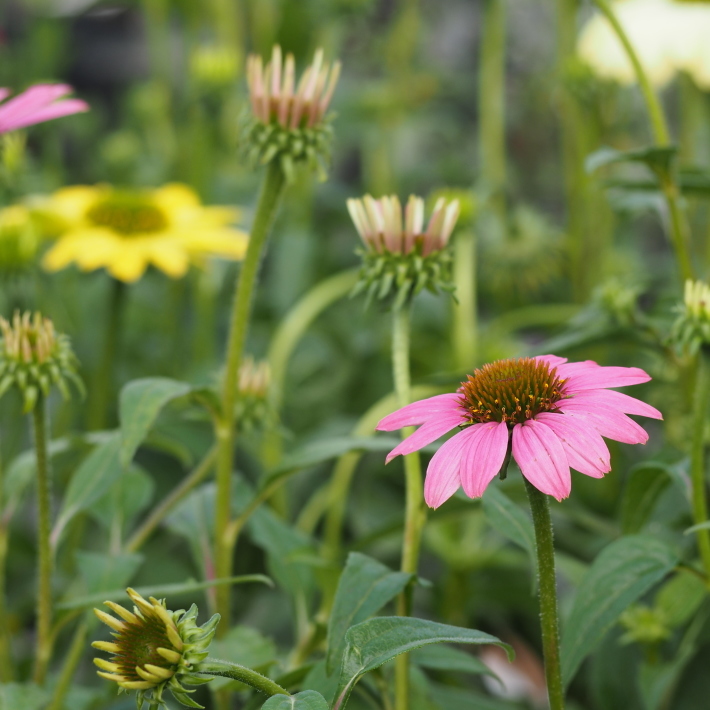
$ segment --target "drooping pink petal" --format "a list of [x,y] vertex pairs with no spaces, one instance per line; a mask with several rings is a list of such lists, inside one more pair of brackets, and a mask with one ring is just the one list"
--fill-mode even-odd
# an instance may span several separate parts
[[390,431],[399,429],[403,427],[422,424],[432,418],[450,412],[456,412],[460,414],[462,423],[464,422],[464,413],[461,407],[462,397],[456,393],[446,393],[448,394],[437,395],[405,406],[386,416],[377,424],[376,429],[382,431]]
[[623,413],[644,416],[656,419],[663,419],[663,415],[660,411],[644,402],[620,392],[613,390],[599,389],[601,390],[585,390],[573,396],[573,399],[577,402],[583,402],[592,411],[597,404],[611,407]]
[[537,356],[533,359],[540,361],[545,362],[552,368],[557,367],[560,365],[567,363],[568,359],[550,354],[544,355]]
[[574,363],[559,366],[557,371],[558,375],[566,380],[564,390],[568,394],[583,390],[613,387],[623,387],[648,382],[651,378],[646,372],[639,368],[631,367],[615,367],[599,366],[594,363],[584,368],[575,367],[581,363]]
[[599,433],[591,427],[585,426],[577,419],[564,414],[550,413],[541,413],[536,416],[536,420],[548,426],[557,436],[562,444],[570,467],[586,475],[596,478],[601,478],[611,470],[610,461],[610,453],[604,441]]
[[[63,101],[57,102],[26,116],[22,119],[13,123],[11,128],[5,130],[15,130],[19,129],[65,116],[87,111],[89,110],[89,106],[86,102],[79,99],[68,99]],[[0,126],[0,133],[3,129]]]
[[462,453],[472,438],[478,436],[478,429],[484,425],[478,424],[470,427],[460,432],[444,443],[432,458],[428,466],[426,476],[424,488],[424,495],[427,505],[432,508],[437,508],[453,495],[460,486],[460,469]]
[[513,431],[512,453],[523,474],[538,490],[554,497],[559,501],[569,496],[571,489],[571,474],[565,453],[560,441],[552,429],[540,422],[530,420],[522,424],[516,424]]
[[617,409],[601,404],[595,405],[594,409],[590,410],[589,406],[572,398],[561,402],[557,405],[558,409],[566,414],[586,421],[591,425],[604,437],[630,444],[645,444],[649,438],[647,432],[639,425]]
[[406,455],[418,450],[431,443],[446,433],[460,424],[460,416],[455,412],[451,413],[447,412],[429,420],[422,425],[418,430],[405,439],[394,449],[390,452],[386,458],[386,463],[388,463],[395,457],[399,455]]
[[505,422],[492,422],[483,424],[478,427],[479,434],[471,439],[462,456],[460,471],[461,484],[467,496],[474,498],[482,496],[489,483],[499,472],[504,462],[508,443],[508,429]]
[[68,114],[87,110],[88,106],[85,102],[74,99],[53,103],[73,90],[70,86],[62,84],[51,84],[47,85],[34,85],[21,94],[0,106],[0,133],[6,132]]

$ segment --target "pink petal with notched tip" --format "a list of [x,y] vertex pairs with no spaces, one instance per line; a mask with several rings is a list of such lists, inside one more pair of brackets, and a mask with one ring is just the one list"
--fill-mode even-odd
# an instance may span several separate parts
[[507,425],[503,422],[484,423],[477,427],[479,433],[471,439],[462,456],[460,470],[461,484],[467,496],[474,498],[481,497],[488,485],[499,472],[504,462],[507,449],[509,435]]
[[460,424],[460,417],[455,413],[446,413],[430,420],[425,423],[415,432],[405,439],[394,449],[390,452],[386,458],[386,463],[388,463],[395,457],[399,455],[406,455],[418,450],[431,443]]
[[563,414],[547,413],[541,413],[536,416],[536,420],[546,425],[556,434],[562,444],[570,467],[590,477],[601,478],[611,470],[610,461],[610,453],[600,434],[592,428],[584,425],[575,418]]
[[559,501],[569,496],[571,489],[571,476],[569,466],[562,444],[555,433],[547,425],[530,419],[524,424],[516,424],[513,430],[512,453],[526,479],[542,492],[553,496]]
[[581,368],[577,366],[585,363],[561,364],[557,369],[558,376],[565,379],[564,391],[569,394],[583,390],[613,387],[623,387],[648,382],[651,378],[646,372],[639,368],[631,367],[615,367],[599,366],[593,363]]
[[617,391],[611,390],[602,389],[598,390],[586,390],[577,394],[572,397],[573,401],[586,404],[591,412],[597,405],[601,405],[611,407],[623,413],[644,416],[656,419],[663,419],[662,413],[658,410],[642,401]]
[[645,444],[648,439],[648,433],[634,421],[616,409],[607,405],[597,404],[591,412],[585,402],[577,402],[573,399],[563,400],[557,404],[557,408],[566,415],[575,417],[588,422],[592,426],[604,437],[630,444]]
[[424,495],[427,505],[432,508],[438,508],[456,492],[460,485],[460,472],[461,460],[463,452],[470,442],[472,438],[478,436],[479,428],[484,425],[479,424],[470,427],[460,432],[444,443],[432,458],[428,466],[426,476],[424,488]]
[[403,427],[422,424],[432,418],[446,414],[456,412],[461,418],[461,423],[467,422],[464,411],[461,406],[462,398],[458,393],[446,393],[448,394],[437,395],[405,406],[386,416],[377,424],[376,429],[382,431],[390,431],[399,429]]
[[549,354],[545,355],[537,356],[532,359],[545,362],[552,368],[556,367],[565,363],[567,363],[568,360],[569,359]]

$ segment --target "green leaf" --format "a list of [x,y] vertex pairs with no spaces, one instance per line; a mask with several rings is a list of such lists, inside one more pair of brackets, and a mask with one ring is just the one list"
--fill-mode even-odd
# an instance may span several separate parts
[[563,677],[566,684],[572,679],[582,661],[596,646],[625,609],[665,576],[677,564],[677,556],[667,545],[650,538],[636,535],[624,537],[608,545],[594,561],[578,590],[562,636],[561,650]]
[[125,587],[138,569],[144,558],[139,554],[131,554],[109,555],[98,553],[80,551],[76,553],[77,565],[86,583],[86,590],[88,594],[100,596],[106,594],[105,590],[112,590]]
[[333,710],[339,710],[344,707],[355,684],[364,674],[377,668],[399,655],[430,644],[446,642],[482,645],[495,643],[507,651],[510,660],[514,655],[512,649],[495,637],[479,631],[452,626],[426,620],[406,617],[378,617],[361,623],[349,629],[346,635],[346,645],[341,667],[339,685]]
[[[244,626],[238,626],[229,630],[226,635],[213,641],[210,647],[210,652],[214,657],[226,658],[235,663],[264,673],[275,662],[277,653],[275,644],[272,639],[265,637],[256,629]],[[210,687],[214,690],[229,686],[235,689],[241,689],[237,685],[243,689],[247,686],[230,679],[217,677],[212,681]]]
[[656,608],[662,611],[667,624],[673,628],[682,626],[692,618],[706,597],[707,589],[703,580],[691,572],[682,569],[661,586],[654,600]]
[[0,684],[0,710],[40,710],[49,702],[50,698],[47,691],[35,685],[31,684],[7,683],[9,684]]
[[666,464],[654,462],[646,462],[633,467],[625,487],[621,503],[621,522],[623,534],[632,534],[640,531],[648,520],[659,498],[671,482],[671,475]]
[[482,499],[482,507],[491,525],[495,530],[527,552],[533,561],[535,560],[535,536],[532,521],[528,515],[502,492],[499,487],[494,485],[488,487]]
[[374,615],[386,604],[399,594],[412,579],[412,575],[401,572],[395,572],[379,562],[361,553],[351,552],[339,581],[328,626],[328,640],[326,660],[326,666],[328,674],[332,673],[341,657],[345,644],[345,634],[349,628]]
[[113,432],[109,438],[102,444],[95,447],[74,473],[69,484],[57,519],[52,534],[52,543],[56,547],[59,537],[69,521],[79,512],[86,509],[103,496],[121,475],[123,470],[119,460],[119,452],[121,444],[120,432]]
[[118,516],[121,522],[123,531],[123,526],[133,520],[150,502],[154,494],[155,484],[153,478],[146,471],[136,466],[132,466],[122,474],[105,494],[90,507],[89,513],[99,524],[108,529],[114,524],[114,519]]
[[657,174],[666,176],[670,171],[672,162],[677,153],[677,146],[651,146],[646,148],[630,151],[619,151],[610,147],[603,147],[588,156],[585,162],[585,168],[588,173],[592,173],[601,167],[620,162],[632,162],[644,164]]
[[[154,596],[167,598],[183,594],[190,594],[224,584],[238,584],[256,582],[265,584],[273,587],[273,582],[269,577],[259,574],[252,574],[226,578],[222,578],[201,582],[190,580],[180,583],[156,585],[145,587],[137,587],[136,591],[144,597]],[[126,597],[125,588],[106,591],[101,593],[84,596],[59,603],[56,608],[60,610],[68,610],[93,607],[100,604],[104,601],[123,601]]]
[[449,672],[459,672],[477,675],[487,675],[498,678],[485,664],[472,654],[446,645],[433,645],[423,647],[416,650],[411,654],[412,661],[418,665],[424,668]]
[[262,710],[329,710],[327,701],[318,692],[311,690],[307,690],[298,693],[292,696],[279,695],[275,695],[268,699],[262,707]]
[[185,395],[191,391],[191,386],[187,383],[181,382],[167,378],[156,377],[135,380],[124,386],[120,394],[119,409],[119,416],[121,427],[122,442],[121,451],[121,464],[126,467],[132,459],[138,447],[146,437],[162,408],[172,400]]

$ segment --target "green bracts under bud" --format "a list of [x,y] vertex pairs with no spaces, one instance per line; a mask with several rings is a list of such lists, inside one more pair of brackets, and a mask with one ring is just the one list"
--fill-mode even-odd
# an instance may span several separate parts
[[22,395],[25,414],[33,409],[40,395],[48,396],[53,386],[57,387],[66,400],[70,395],[68,381],[72,382],[80,393],[84,392],[83,384],[76,371],[78,363],[70,345],[69,338],[56,332],[51,321],[37,313],[32,316],[28,311],[21,315],[16,311],[11,322],[0,317],[0,397],[14,385],[19,389]]
[[110,661],[98,658],[94,660],[99,676],[117,683],[120,691],[137,690],[137,709],[141,710],[146,701],[164,706],[163,692],[168,689],[178,703],[186,707],[203,708],[189,696],[193,691],[184,686],[197,686],[208,682],[212,678],[196,675],[196,666],[208,656],[207,649],[211,642],[220,619],[218,613],[200,627],[196,623],[198,610],[194,603],[188,611],[168,611],[163,600],[159,601],[151,597],[147,600],[130,587],[126,592],[135,604],[133,613],[112,602],[104,602],[120,619],[95,609],[96,616],[113,630],[114,642],[94,641],[92,647],[114,654]]
[[685,351],[692,355],[696,354],[700,348],[710,346],[710,286],[702,281],[687,280],[685,284],[684,303],[679,309],[679,315],[673,326],[671,333],[671,342],[681,350]]

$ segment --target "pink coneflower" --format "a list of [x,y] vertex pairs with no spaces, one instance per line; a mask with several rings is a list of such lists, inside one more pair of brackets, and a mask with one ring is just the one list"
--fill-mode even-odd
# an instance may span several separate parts
[[295,82],[295,61],[293,55],[288,53],[284,64],[280,47],[276,45],[273,49],[271,61],[264,68],[261,56],[250,54],[247,64],[247,79],[253,112],[255,117],[266,124],[276,121],[284,128],[291,129],[299,128],[303,126],[312,127],[321,122],[327,110],[339,77],[341,66],[337,61],[331,68],[329,64],[323,62],[323,50],[317,50],[313,61],[303,74],[297,88]]
[[568,363],[566,358],[546,355],[538,357],[500,360],[476,370],[455,393],[440,395],[408,405],[384,418],[376,427],[380,430],[389,431],[412,425],[423,425],[389,453],[387,462],[397,455],[409,454],[427,445],[455,427],[466,427],[442,445],[429,463],[425,485],[425,500],[430,507],[437,508],[455,493],[460,485],[470,498],[481,497],[489,483],[499,473],[508,453],[512,454],[526,479],[542,492],[561,500],[569,496],[571,488],[570,467],[594,478],[600,478],[610,471],[610,455],[602,436],[629,444],[645,443],[649,435],[626,414],[633,414],[662,419],[661,413],[649,405],[619,392],[607,389],[643,383],[652,379],[643,369],[627,367],[603,367],[592,361]]
[[[42,84],[32,86],[22,93],[10,100],[0,105],[0,134],[75,113],[87,111],[89,107],[87,103],[78,99],[60,99],[73,91],[72,87],[62,84]],[[10,94],[10,89],[0,88],[0,103]]]
[[459,200],[447,202],[444,198],[438,198],[426,230],[424,230],[424,199],[411,195],[403,212],[398,196],[386,196],[376,199],[368,194],[361,199],[348,199],[347,204],[350,215],[359,234],[367,248],[378,253],[385,251],[395,254],[409,254],[417,244],[421,244],[423,256],[442,249],[447,245],[459,214]]

